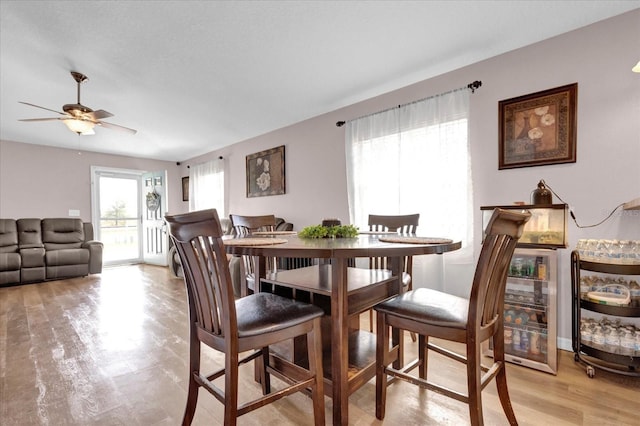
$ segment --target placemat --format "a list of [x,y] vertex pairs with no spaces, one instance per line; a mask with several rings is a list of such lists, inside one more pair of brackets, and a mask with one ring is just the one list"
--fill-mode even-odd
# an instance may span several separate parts
[[397,235],[398,233],[399,232],[391,231],[370,231],[366,230],[368,231],[361,231],[357,232],[360,234],[369,235]]
[[297,231],[257,231],[252,233],[252,235],[293,235],[297,234]]
[[235,239],[224,240],[224,244],[230,246],[249,246],[272,245],[286,243],[287,241],[286,239],[276,238],[239,238]]
[[421,244],[446,244],[454,242],[450,239],[429,237],[405,236],[397,235],[399,236],[384,236],[379,238],[379,241],[385,242],[398,243]]

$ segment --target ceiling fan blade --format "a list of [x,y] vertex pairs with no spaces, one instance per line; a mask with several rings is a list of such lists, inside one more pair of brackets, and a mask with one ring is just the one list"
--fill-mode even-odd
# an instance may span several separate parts
[[132,134],[136,134],[138,130],[136,130],[122,126],[111,123],[101,121],[97,121],[96,124],[100,126],[117,130],[120,130],[128,132]]
[[19,119],[18,121],[32,122],[37,121],[57,121],[67,119],[65,118],[59,118],[55,117],[53,118],[42,118],[24,119]]
[[101,109],[102,110],[98,110],[88,113],[84,114],[92,119],[97,120],[106,118],[114,116],[113,115],[113,114]]
[[37,105],[25,102],[19,101],[19,103],[20,103],[38,108],[53,112],[59,114],[67,116],[68,115],[67,113],[51,109]]

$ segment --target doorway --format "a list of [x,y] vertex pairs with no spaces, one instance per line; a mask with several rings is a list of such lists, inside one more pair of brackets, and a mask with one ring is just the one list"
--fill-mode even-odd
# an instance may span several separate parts
[[92,167],[92,214],[95,238],[104,244],[103,261],[104,265],[115,265],[137,263],[149,263],[166,265],[167,250],[166,245],[166,230],[163,225],[162,217],[166,209],[166,171],[151,173],[141,171],[96,167]]

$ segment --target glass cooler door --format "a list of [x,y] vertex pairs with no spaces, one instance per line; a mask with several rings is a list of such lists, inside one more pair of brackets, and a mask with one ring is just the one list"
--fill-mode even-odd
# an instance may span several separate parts
[[[557,322],[556,318],[557,286],[557,251],[550,249],[527,249],[517,248],[512,258],[505,294],[504,323],[505,359],[510,362],[554,374],[557,372]],[[491,343],[485,345],[485,354],[493,356]]]

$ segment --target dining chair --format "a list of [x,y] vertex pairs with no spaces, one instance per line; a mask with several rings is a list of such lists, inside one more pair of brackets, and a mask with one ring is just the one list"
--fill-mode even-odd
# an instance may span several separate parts
[[[182,425],[190,425],[195,413],[199,388],[203,387],[224,405],[224,425],[235,425],[238,417],[295,392],[311,392],[315,425],[325,425],[321,335],[321,318],[324,310],[310,304],[299,302],[269,293],[259,293],[235,300],[218,214],[212,209],[165,217],[169,226],[170,234],[182,262],[188,298],[190,331],[190,350],[188,394]],[[284,379],[285,388],[271,392],[270,374],[274,372],[270,365],[269,345],[306,336],[308,351],[308,369],[291,364],[289,368],[290,377],[277,376]],[[239,365],[255,360],[260,372],[263,396],[254,400],[238,404],[239,387],[238,383]],[[201,343],[206,345],[224,354],[224,368],[204,376],[200,371]],[[224,376],[224,390],[220,389],[213,381]]]
[[[370,214],[368,217],[368,227],[370,232],[396,232],[402,234],[415,234],[419,223],[420,214],[396,215],[376,215]],[[408,291],[412,289],[412,274],[413,256],[405,256],[402,260],[402,281],[404,290]],[[369,269],[388,269],[388,262],[387,258],[381,257],[371,257],[369,260]],[[374,323],[373,310],[369,310],[369,316],[370,332],[374,331]],[[415,342],[416,338],[415,334],[411,333],[412,340]]]
[[[508,268],[518,240],[522,234],[524,226],[531,216],[530,212],[496,209],[486,228],[485,235],[468,299],[425,288],[417,288],[375,306],[377,323],[376,364],[376,418],[384,419],[388,376],[400,379],[469,404],[471,425],[483,425],[481,391],[495,377],[500,402],[510,424],[515,425],[517,421],[510,401],[507,387],[504,348],[504,297]],[[467,394],[459,392],[427,380],[428,350],[432,350],[440,354],[466,364],[467,376]],[[418,336],[418,358],[402,367],[395,368],[390,364],[396,360],[398,351],[397,342],[389,343],[389,327],[415,332]],[[466,355],[459,354],[430,342],[430,337],[466,344]],[[492,338],[493,348],[493,363],[489,368],[481,364],[481,343]],[[418,367],[418,375],[408,373]]]
[[[265,231],[267,232],[276,230],[276,219],[274,215],[249,216],[230,214],[229,218],[237,236],[246,236],[258,231]],[[255,269],[252,256],[242,256],[241,271],[241,298],[250,293],[255,291]],[[267,271],[274,271],[276,259],[267,259]]]

